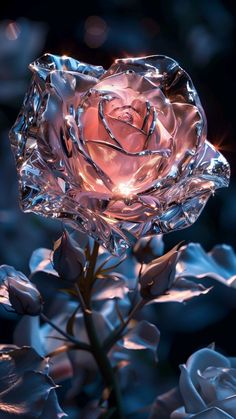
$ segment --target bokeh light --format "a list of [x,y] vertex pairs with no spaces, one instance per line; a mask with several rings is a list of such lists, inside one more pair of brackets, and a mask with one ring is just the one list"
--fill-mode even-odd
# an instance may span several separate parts
[[89,48],[99,48],[105,41],[107,39],[108,27],[104,19],[98,16],[90,16],[86,19],[84,27],[85,31],[84,36],[84,41]]
[[12,41],[13,41],[17,40],[21,32],[21,30],[20,25],[15,22],[11,22],[7,24],[5,32],[6,38]]

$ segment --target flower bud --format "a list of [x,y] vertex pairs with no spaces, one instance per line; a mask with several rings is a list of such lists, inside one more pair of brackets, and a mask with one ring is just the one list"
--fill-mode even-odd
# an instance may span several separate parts
[[54,268],[62,279],[73,282],[82,275],[83,271],[86,261],[85,255],[82,249],[78,247],[76,243],[65,230],[62,236],[54,243],[53,262]]
[[177,245],[167,253],[148,264],[146,266],[140,277],[139,282],[141,286],[140,290],[142,297],[146,299],[150,299],[155,298],[165,293],[171,286],[175,278],[176,268],[177,261],[179,256],[178,245]]
[[2,265],[0,268],[0,295],[1,293],[0,302],[7,306],[13,308],[15,312],[22,315],[25,314],[34,316],[35,315],[39,315],[42,310],[43,303],[41,295],[33,283],[31,283],[28,279],[22,272],[16,271],[13,267],[6,265]]
[[162,255],[163,253],[164,248],[164,244],[162,239],[162,235],[157,235],[153,236],[149,236],[139,239],[135,245],[133,249],[133,253],[135,257],[139,263],[148,263],[152,261],[153,259],[158,257]]

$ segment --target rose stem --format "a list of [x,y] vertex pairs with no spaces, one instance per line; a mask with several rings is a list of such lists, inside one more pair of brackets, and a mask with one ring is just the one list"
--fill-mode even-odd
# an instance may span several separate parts
[[120,390],[110,361],[97,334],[96,328],[94,323],[92,310],[90,308],[90,292],[95,279],[94,274],[99,247],[99,245],[95,242],[86,277],[83,282],[84,287],[83,290],[86,296],[86,303],[78,284],[74,285],[78,296],[83,313],[86,330],[89,338],[91,351],[97,364],[104,381],[107,387],[111,392],[108,398],[108,404],[109,408],[114,410],[110,417],[112,419],[123,419],[122,407]]
[[134,316],[146,303],[144,300],[140,300],[131,310],[126,320],[112,332],[104,342],[103,347],[106,352],[110,352],[109,351],[116,342],[121,338],[124,331],[127,326]]
[[83,342],[81,342],[72,336],[68,334],[60,328],[54,323],[43,313],[41,313],[40,316],[42,320],[50,325],[69,341],[75,344],[78,350],[79,349],[89,351],[91,352],[92,349],[91,349],[90,345],[87,344]]

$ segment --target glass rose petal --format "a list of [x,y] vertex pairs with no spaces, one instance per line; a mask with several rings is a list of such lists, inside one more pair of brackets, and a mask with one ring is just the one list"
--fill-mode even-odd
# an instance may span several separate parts
[[197,219],[205,204],[216,188],[228,186],[230,174],[229,165],[223,156],[206,140],[206,118],[196,91],[189,76],[173,59],[158,55],[149,57],[117,59],[106,72],[101,66],[89,65],[68,57],[46,54],[30,65],[33,77],[16,122],[9,133],[17,165],[22,209],[27,212],[31,211],[44,216],[58,218],[93,237],[114,254],[120,254],[140,237],[152,234],[165,233],[190,226]]

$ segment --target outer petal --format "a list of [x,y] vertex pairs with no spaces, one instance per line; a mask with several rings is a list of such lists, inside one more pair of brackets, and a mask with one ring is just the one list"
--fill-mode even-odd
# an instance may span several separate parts
[[94,77],[99,78],[105,71],[102,66],[95,66],[81,62],[65,55],[63,56],[58,56],[47,53],[38,59],[33,62],[30,66],[30,70],[37,72],[41,78],[45,80],[49,73],[53,70],[59,70],[63,69],[63,71],[68,72],[73,72],[85,74]]
[[215,402],[214,401],[214,406],[219,407],[217,408],[221,409],[226,412],[233,417],[235,417],[236,415],[236,395],[229,397],[223,400],[222,400]]
[[166,232],[187,227],[196,221],[207,201],[214,191],[216,189],[221,187],[228,186],[230,174],[229,166],[225,158],[207,141],[206,141],[199,151],[197,159],[189,160],[181,176],[174,173],[171,181],[171,176],[160,181],[163,188],[162,193],[154,191],[153,196],[158,196],[163,203],[162,214],[156,218],[156,223],[153,229],[157,232]]
[[173,419],[234,419],[234,417],[222,410],[216,407],[213,407],[196,414],[189,414],[184,412],[184,409],[178,409],[171,414],[170,418]]

